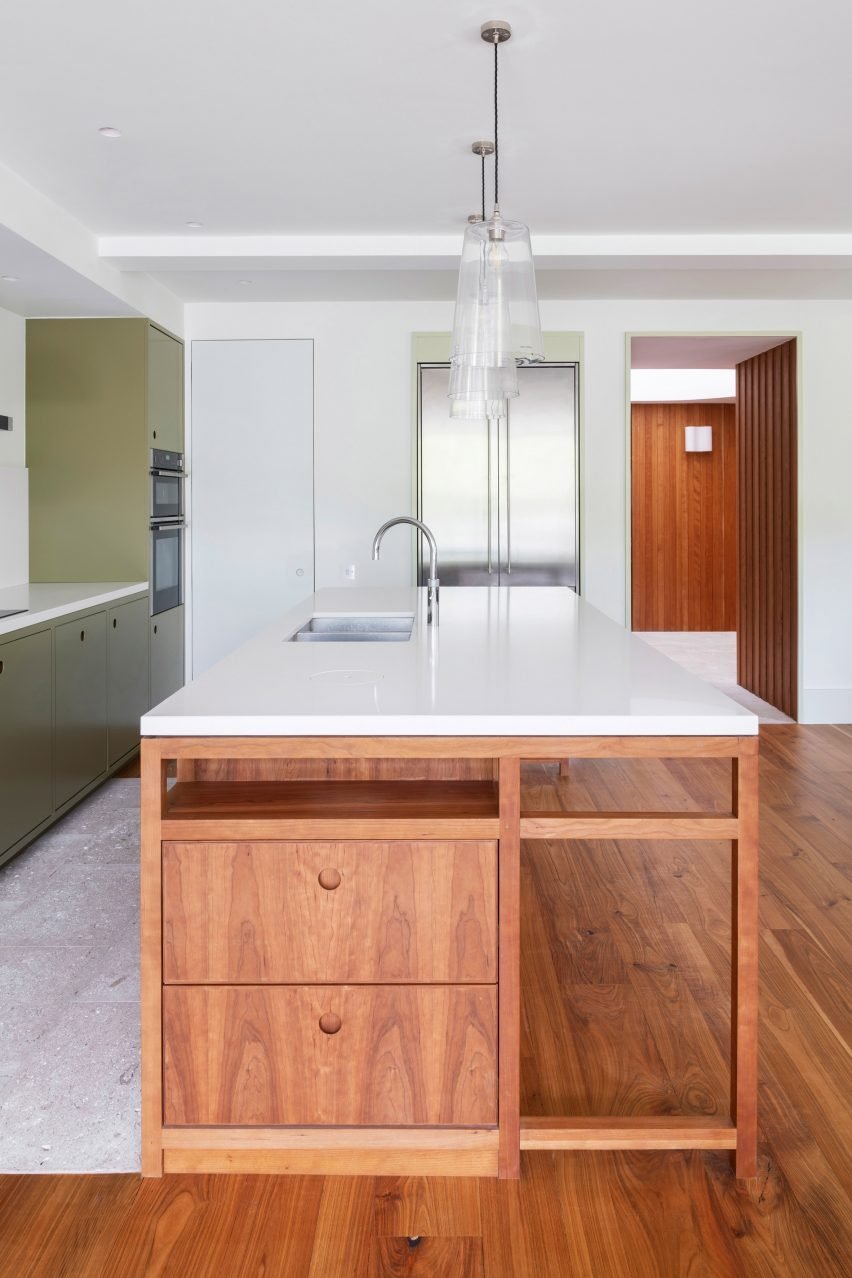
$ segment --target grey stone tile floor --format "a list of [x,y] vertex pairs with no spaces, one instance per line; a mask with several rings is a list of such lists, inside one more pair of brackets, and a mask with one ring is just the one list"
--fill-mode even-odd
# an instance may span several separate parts
[[109,780],[0,871],[0,1172],[115,1172],[140,1169],[138,892],[139,874],[139,781]]

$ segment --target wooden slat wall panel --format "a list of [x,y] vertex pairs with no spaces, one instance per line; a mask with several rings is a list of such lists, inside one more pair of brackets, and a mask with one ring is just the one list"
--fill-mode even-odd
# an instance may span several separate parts
[[796,345],[795,338],[737,365],[737,432],[739,456],[739,572],[738,683],[794,718],[797,714],[797,440]]
[[[736,410],[733,404],[634,404],[632,410],[632,624],[634,630],[735,630],[737,611],[736,489],[737,485]],[[705,454],[686,453],[684,445],[684,426],[706,424],[713,426],[713,451]]]

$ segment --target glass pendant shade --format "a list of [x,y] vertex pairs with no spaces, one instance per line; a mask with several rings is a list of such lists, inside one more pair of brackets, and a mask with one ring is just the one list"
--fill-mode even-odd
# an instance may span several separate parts
[[451,362],[471,367],[501,368],[542,361],[544,357],[534,266],[528,227],[495,215],[485,221],[468,224],[464,234],[451,349]]
[[508,417],[508,400],[504,399],[484,400],[458,400],[451,400],[450,407],[450,418],[454,420],[476,421],[493,420]]
[[[519,394],[517,366],[513,360],[496,368],[480,364],[467,364],[454,359],[450,366],[448,393],[451,402],[451,416],[477,418],[490,416],[486,408],[489,403],[501,403]],[[476,409],[464,410],[463,405],[476,405]],[[458,411],[452,412],[455,405],[459,405]]]

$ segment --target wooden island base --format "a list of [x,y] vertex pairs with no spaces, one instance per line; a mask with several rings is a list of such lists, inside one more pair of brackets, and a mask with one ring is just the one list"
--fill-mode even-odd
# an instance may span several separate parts
[[[433,737],[145,738],[142,748],[142,1171],[146,1177],[177,1171],[518,1177],[522,1149],[731,1149],[738,1177],[756,1174],[757,950],[758,926],[757,737]],[[520,839],[730,840],[733,847],[731,1116],[524,1117],[520,1112]],[[732,798],[730,813],[522,811],[520,782],[522,760],[731,758]]]

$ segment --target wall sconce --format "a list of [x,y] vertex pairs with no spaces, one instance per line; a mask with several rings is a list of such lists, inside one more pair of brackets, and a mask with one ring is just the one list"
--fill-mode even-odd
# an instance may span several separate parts
[[685,452],[712,452],[712,426],[707,425],[699,426],[685,426]]

